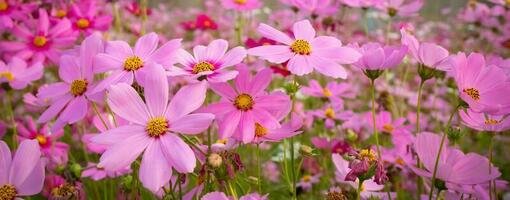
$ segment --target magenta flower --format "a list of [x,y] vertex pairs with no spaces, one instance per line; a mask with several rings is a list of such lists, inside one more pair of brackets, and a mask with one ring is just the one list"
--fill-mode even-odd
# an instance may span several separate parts
[[392,17],[397,15],[402,16],[408,16],[412,15],[417,14],[423,5],[423,1],[421,0],[382,0],[376,4],[376,7],[381,10],[386,12],[388,15]]
[[293,6],[297,7],[298,9],[306,11],[307,14],[316,15],[332,15],[338,11],[339,3],[335,1],[329,0],[292,0],[291,2]]
[[139,178],[145,187],[155,193],[170,180],[173,168],[182,174],[192,172],[196,164],[196,158],[191,148],[179,137],[177,133],[192,135],[197,134],[207,129],[215,116],[205,113],[189,114],[200,107],[205,99],[205,95],[207,87],[205,82],[185,86],[178,91],[169,103],[169,90],[167,78],[162,67],[158,65],[147,66],[146,81],[144,90],[145,94],[145,104],[134,88],[124,82],[110,87],[107,102],[114,113],[133,124],[111,129],[91,139],[96,143],[108,145],[107,149],[102,155],[98,165],[110,171],[117,171],[128,166],[141,154],[145,151],[141,162]]
[[39,129],[31,117],[25,117],[24,123],[20,122],[17,122],[17,128],[19,132],[19,137],[21,141],[28,140],[36,140],[38,143],[41,151],[44,156],[50,158],[54,162],[58,164],[65,164],[68,159],[68,155],[69,145],[63,142],[58,141],[64,134],[64,130],[59,130],[55,132],[51,132],[48,130],[48,126],[49,125],[45,124]]
[[41,154],[37,141],[33,140],[26,140],[21,142],[13,158],[9,148],[4,141],[0,141],[0,194],[3,199],[19,199],[16,197],[34,195],[42,191],[45,174],[44,168],[45,166],[43,160],[40,158]]
[[225,82],[236,77],[238,73],[237,71],[227,71],[227,68],[239,64],[246,56],[246,50],[242,47],[236,47],[227,52],[228,42],[225,40],[218,39],[211,42],[207,47],[199,45],[193,48],[194,56],[182,49],[178,51],[177,56],[178,62],[185,68],[171,67],[169,72],[170,76],[179,76],[183,75],[191,78],[200,80],[204,79],[210,82]]
[[479,131],[502,132],[510,129],[510,119],[501,115],[493,115],[482,113],[475,112],[470,109],[465,110],[459,110],[459,114],[462,120],[463,124],[471,128]]
[[333,37],[325,36],[315,37],[316,33],[308,19],[294,23],[293,28],[294,39],[283,33],[265,24],[258,25],[258,32],[264,37],[283,43],[283,45],[273,45],[261,46],[249,49],[248,54],[257,56],[274,63],[283,63],[288,61],[287,67],[290,72],[299,76],[311,73],[315,69],[321,73],[336,78],[347,78],[347,71],[339,64],[350,64],[356,62],[362,55],[350,47],[342,47],[341,41]]
[[262,7],[262,2],[261,2],[258,0],[221,0],[221,3],[224,8],[229,9],[233,9],[237,11],[250,11]]
[[23,3],[23,1],[19,0],[3,0],[1,1],[0,2],[0,31],[4,30],[5,29],[10,29],[15,25],[15,21],[18,20],[22,20],[26,19],[28,14],[34,9],[36,8],[36,4],[34,3]]
[[402,60],[407,53],[407,46],[382,46],[378,43],[367,43],[357,49],[362,56],[357,62],[353,64],[355,66],[361,69],[366,70],[382,70],[392,68],[400,64]]
[[254,143],[267,142],[277,142],[283,140],[283,139],[292,137],[303,132],[298,130],[301,128],[303,123],[303,119],[295,113],[293,113],[290,121],[286,123],[282,124],[281,128],[269,129],[264,127],[258,123],[255,124],[255,137],[253,141]]
[[235,90],[227,83],[212,83],[210,88],[223,98],[220,102],[211,104],[206,108],[201,111],[215,114],[217,120],[219,125],[219,138],[223,139],[231,137],[235,134],[245,143],[251,142],[255,137],[255,127],[257,123],[268,129],[273,129],[281,127],[279,122],[290,110],[290,100],[288,96],[281,92],[274,92],[269,94],[264,91],[270,82],[272,73],[270,69],[265,69],[259,72],[252,78],[249,71],[246,67],[239,68],[239,75],[233,80],[237,90]]
[[351,84],[347,83],[338,83],[334,81],[330,82],[325,86],[327,87],[322,87],[317,80],[310,80],[309,85],[301,88],[301,92],[304,94],[314,97],[324,98],[329,99],[332,101],[342,101],[342,105],[343,104],[343,100],[338,97],[352,98],[356,95],[354,93],[351,89]]
[[146,68],[144,66],[154,63],[162,65],[166,68],[171,66],[174,64],[173,57],[177,51],[181,44],[181,39],[170,40],[159,48],[157,48],[159,39],[157,34],[153,32],[140,37],[137,41],[133,50],[125,41],[111,41],[107,42],[104,53],[100,53],[96,56],[94,64],[94,72],[99,73],[111,71],[111,74],[105,79],[94,89],[94,93],[102,91],[111,85],[121,82],[132,84],[134,78],[139,84],[143,85],[143,80]]
[[0,83],[8,83],[11,88],[19,90],[24,88],[33,81],[37,80],[41,78],[43,74],[43,67],[42,63],[38,62],[35,63],[30,66],[23,60],[16,57],[13,57],[7,65],[4,62],[0,61]]
[[62,56],[59,68],[59,75],[63,82],[54,83],[39,89],[37,96],[42,99],[46,99],[52,103],[45,112],[38,118],[38,123],[46,123],[58,115],[57,119],[51,129],[52,133],[60,129],[67,124],[72,124],[79,121],[84,118],[88,110],[88,102],[93,96],[92,90],[94,78],[93,71],[93,59],[96,54],[103,51],[103,43],[100,34],[93,34],[85,39],[82,43],[79,49],[79,56],[69,55]]
[[402,36],[401,39],[402,44],[407,46],[411,54],[419,63],[424,65],[427,67],[444,71],[449,71],[451,67],[448,61],[449,52],[444,48],[436,44],[430,43],[421,43],[403,27],[400,31]]
[[306,174],[307,175],[303,175],[300,180],[297,184],[296,186],[297,186],[303,189],[304,190],[308,191],[309,190],[314,186],[312,185],[319,183],[320,181],[321,174],[310,175]]
[[[392,116],[390,112],[384,111],[382,111],[377,114],[376,119],[376,127],[379,131],[388,133],[392,134],[401,131],[407,127],[404,127],[405,118],[399,118],[395,120],[392,120]],[[367,122],[369,122],[372,120],[370,114],[367,114]],[[372,128],[374,127],[369,127]]]
[[39,9],[39,18],[36,20],[28,20],[24,23],[14,26],[13,33],[21,41],[4,41],[0,42],[0,53],[2,51],[15,53],[14,55],[22,59],[27,60],[31,59],[34,62],[44,62],[47,57],[50,60],[54,63],[59,63],[59,57],[63,48],[71,46],[76,39],[76,36],[70,33],[71,25],[67,19],[58,20],[55,24],[50,23],[47,12],[43,9]]
[[483,55],[476,53],[471,53],[467,58],[464,53],[460,53],[455,56],[454,61],[455,65],[454,72],[454,76],[459,92],[460,98],[467,103],[472,110],[476,112],[483,112],[494,115],[505,114],[507,113],[510,106],[510,98],[506,95],[510,94],[510,83],[503,70],[493,65],[487,66]]
[[72,26],[75,31],[82,31],[86,33],[86,36],[90,34],[94,31],[107,31],[112,21],[112,17],[108,14],[98,12],[97,2],[94,0],[90,1],[80,1],[76,3],[71,4],[71,15],[70,19],[72,22]]
[[357,8],[368,8],[374,6],[378,3],[378,0],[340,0],[341,3],[346,5],[350,7]]
[[[481,187],[479,184],[484,184],[495,179],[501,175],[497,167],[491,166],[491,173],[489,174],[489,163],[488,159],[475,153],[471,153],[465,154],[460,150],[448,147],[448,140],[446,140],[443,148],[439,155],[441,155],[438,164],[436,178],[445,182],[448,189],[452,190],[466,192],[467,189],[476,190]],[[420,169],[416,167],[412,167],[413,171],[420,176],[430,178],[434,169],[435,163],[441,140],[441,136],[432,133],[424,132],[417,136],[415,144],[415,149],[419,157],[423,164],[424,169]]]

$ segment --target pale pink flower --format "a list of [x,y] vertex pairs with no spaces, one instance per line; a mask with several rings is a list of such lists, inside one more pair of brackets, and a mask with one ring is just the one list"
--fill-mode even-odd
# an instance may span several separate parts
[[8,64],[3,63],[5,62],[0,61],[0,83],[7,83],[14,89],[18,90],[23,89],[32,82],[41,78],[43,74],[43,66],[41,62],[36,62],[30,66],[23,60],[17,57],[13,57]]

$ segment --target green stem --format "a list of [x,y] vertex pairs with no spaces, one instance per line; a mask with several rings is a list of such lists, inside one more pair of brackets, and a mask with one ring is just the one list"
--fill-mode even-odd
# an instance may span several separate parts
[[[488,151],[489,163],[488,162],[489,170],[489,175],[491,175],[492,171],[491,167],[492,169],[493,152],[493,134],[491,133],[487,133],[490,134],[489,147]],[[490,200],[494,199],[493,198],[493,193],[492,188],[496,186],[494,184],[493,186],[493,181],[491,179],[489,182],[489,192]]]
[[105,120],[99,111],[95,102],[91,101],[92,102],[92,106],[95,113],[97,114],[105,128],[106,128],[108,131],[109,127],[106,122]]
[[234,200],[238,200],[238,197],[236,192],[233,187],[231,183],[231,181],[227,181],[227,184],[230,192],[234,199]]
[[439,191],[437,192],[435,200],[438,200],[441,192],[441,190],[437,190]]
[[112,4],[112,6],[114,17],[114,27],[116,32],[119,33],[121,32],[121,22],[120,11],[119,13],[118,3],[114,1]]
[[429,200],[431,200],[433,195],[433,190],[435,185],[435,181],[437,173],[437,169],[439,161],[444,144],[444,143],[446,139],[448,129],[451,125],[452,120],[458,109],[459,109],[460,105],[458,105],[451,114],[448,121],[446,126],[444,130],[443,129],[443,134],[438,152],[436,158],[433,173],[431,183],[431,188],[429,194]]
[[257,157],[256,155],[257,163],[257,172],[258,188],[258,192],[259,194],[263,194],[262,191],[262,187],[261,170],[261,163],[260,148],[258,143],[257,143],[256,147],[256,151]]
[[7,103],[9,119],[10,119],[12,126],[12,142],[13,148],[17,148],[18,142],[18,138],[17,140],[18,135],[17,130],[17,125],[15,121],[14,115],[14,111],[12,97],[12,91],[14,90],[9,90],[6,95],[7,97]]
[[239,45],[243,45],[242,37],[243,31],[243,18],[242,13],[238,13],[237,22],[235,28],[236,33],[236,37],[238,44]]
[[[296,181],[295,163],[294,146],[294,137],[291,137],[290,140],[290,155],[291,161],[290,166],[291,170],[292,190],[292,195],[294,200],[297,200]],[[291,109],[291,113],[294,111],[295,107],[296,99],[295,95],[296,95],[294,91],[291,95],[292,105]],[[297,88],[298,86],[297,82],[297,78],[295,75],[293,80],[294,88]]]
[[361,196],[361,191],[363,184],[363,183],[360,179],[359,181],[357,191],[356,199],[359,200],[360,200]]
[[[421,104],[422,94],[423,89],[425,81],[427,81],[425,79],[421,79],[421,80],[418,91],[417,107],[416,116],[416,131],[415,135],[417,135],[420,131],[421,128],[420,123]],[[423,180],[421,177],[417,177],[417,191],[418,199],[422,192]],[[420,160],[418,157],[416,161],[418,167],[420,167]]]
[[147,0],[141,0],[140,9],[141,7],[141,24],[140,35],[144,35],[146,31],[145,24],[145,23],[147,19],[147,4],[148,4]]
[[372,78],[370,83],[371,93],[371,104],[372,108],[371,108],[373,124],[374,133],[376,144],[376,148],[379,161],[381,158],[381,154],[379,140],[378,131],[376,125],[376,118],[375,99],[375,92],[376,94],[375,87],[375,83],[374,85],[375,80],[373,79]]

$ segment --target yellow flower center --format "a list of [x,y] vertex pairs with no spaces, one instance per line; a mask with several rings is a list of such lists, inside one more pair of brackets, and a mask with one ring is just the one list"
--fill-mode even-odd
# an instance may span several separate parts
[[211,63],[204,61],[203,61],[194,65],[192,71],[195,74],[197,74],[201,72],[212,71],[215,69],[214,65],[211,64]]
[[388,133],[393,131],[394,129],[394,127],[390,124],[384,124],[383,127],[383,131],[388,132]]
[[75,96],[80,96],[84,94],[86,92],[88,84],[87,80],[83,79],[77,79],[72,82],[71,85],[70,93],[74,95]]
[[394,16],[398,13],[398,10],[396,8],[390,7],[387,11],[389,16],[393,17]]
[[43,47],[47,42],[47,38],[44,36],[38,36],[34,37],[33,41],[33,45],[35,45],[37,47]]
[[323,90],[323,95],[326,97],[331,97],[333,95],[331,91],[329,89],[325,88]]
[[507,5],[510,5],[510,0],[507,0],[505,1]]
[[473,100],[478,101],[480,100],[480,94],[478,90],[473,88],[466,88],[468,89],[464,89],[463,92],[465,93],[473,99]]
[[395,160],[396,163],[401,165],[405,165],[405,161],[401,158],[400,157]]
[[303,177],[303,181],[306,182],[310,182],[312,178],[312,176],[308,175],[304,175]]
[[240,5],[246,4],[247,0],[235,0],[233,1],[237,4],[242,4]]
[[238,107],[236,108],[243,111],[247,111],[252,109],[254,104],[253,98],[249,95],[244,93],[237,96],[234,102],[234,106]]
[[364,149],[362,150],[361,150],[359,154],[362,160],[363,159],[368,159],[370,161],[375,161],[376,159],[375,152],[371,149]]
[[495,125],[499,123],[499,121],[494,119],[486,119],[484,123],[487,125]]
[[15,80],[14,79],[14,75],[10,72],[6,71],[1,73],[0,74],[0,78],[4,77],[9,81]]
[[78,191],[76,187],[73,185],[68,183],[64,183],[59,186],[52,189],[51,191],[51,195],[54,197],[61,197],[57,199],[69,199],[76,195]]
[[4,11],[8,9],[9,7],[9,6],[6,2],[2,1],[0,3],[0,11]]
[[67,16],[67,11],[63,9],[58,9],[56,12],[56,16],[59,18],[63,18]]
[[255,133],[256,137],[261,137],[265,136],[268,132],[268,129],[264,127],[258,123],[255,123]]
[[325,111],[325,115],[327,118],[334,119],[335,117],[335,113],[333,109],[331,108],[327,108]]
[[46,145],[48,141],[47,140],[45,136],[40,134],[38,134],[35,138],[39,143],[41,145]]
[[295,40],[293,44],[290,47],[292,52],[297,53],[295,54],[306,55],[310,55],[311,51],[312,51],[312,47],[308,41],[300,39],[296,40]]
[[88,19],[82,18],[80,19],[76,22],[76,26],[81,29],[84,29],[89,27],[90,25],[90,21]]
[[150,119],[146,126],[146,129],[145,129],[148,135],[152,137],[158,137],[165,134],[168,130],[168,123],[165,117],[156,117],[151,119]]
[[215,142],[219,144],[225,144],[223,145],[227,144],[228,140],[229,139],[219,139]]
[[331,191],[327,193],[326,200],[345,200],[348,198],[340,192],[335,191]]
[[135,71],[141,68],[142,68],[144,63],[142,59],[137,56],[131,56],[133,57],[128,57],[124,62],[124,70],[129,71]]
[[206,27],[210,27],[211,26],[211,22],[209,20],[205,20],[203,23],[204,26]]
[[17,191],[15,187],[13,185],[9,184],[5,184],[5,185],[0,186],[0,200],[11,200],[15,199],[16,195],[17,195]]

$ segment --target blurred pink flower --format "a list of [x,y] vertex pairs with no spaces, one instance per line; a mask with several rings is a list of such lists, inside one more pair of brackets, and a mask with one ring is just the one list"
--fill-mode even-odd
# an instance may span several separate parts
[[109,171],[101,167],[100,167],[95,163],[88,163],[86,169],[83,170],[81,175],[83,176],[81,177],[89,177],[93,180],[96,181],[101,180],[108,177],[109,178],[113,178],[124,175],[125,174],[131,173],[132,170],[129,166],[123,169],[122,169],[115,171]]
[[301,128],[303,123],[303,119],[299,116],[297,114],[293,113],[290,121],[286,123],[282,124],[280,128],[270,129],[264,127],[258,123],[255,124],[255,137],[253,141],[254,143],[267,142],[277,142],[283,140],[283,139],[292,137],[303,132],[298,130]]
[[[317,97],[329,99],[333,102],[336,101],[344,101],[338,97],[352,98],[356,95],[355,94],[351,89],[350,91],[351,85],[352,84],[346,83],[337,83],[336,81],[332,81],[327,84],[326,87],[322,87],[317,80],[310,80],[308,86],[305,86],[300,89],[302,93],[313,97]],[[343,104],[343,102],[340,103]]]
[[0,60],[0,83],[5,83],[5,82],[9,83],[10,87],[17,90],[23,89],[29,84],[33,81],[37,80],[41,78],[43,74],[43,66],[41,62],[36,62],[30,66],[23,60],[17,57],[13,57],[7,65]]
[[362,56],[356,51],[349,47],[342,47],[341,41],[333,37],[325,36],[315,37],[316,33],[308,19],[294,23],[293,28],[294,39],[290,37],[286,34],[273,28],[265,24],[260,24],[257,31],[264,37],[271,39],[284,44],[285,45],[271,45],[255,47],[248,50],[248,54],[260,57],[274,63],[282,63],[288,60],[287,68],[294,74],[300,76],[311,73],[314,69],[318,70],[322,74],[336,78],[347,78],[347,71],[339,64],[350,64],[355,62]]
[[110,87],[107,102],[114,113],[133,124],[108,130],[92,138],[93,142],[108,146],[100,159],[99,166],[110,171],[120,170],[128,166],[145,150],[140,167],[139,179],[147,189],[155,193],[168,182],[172,174],[172,168],[181,173],[188,173],[194,170],[196,163],[196,158],[191,148],[176,133],[191,135],[197,134],[207,129],[215,116],[206,113],[190,114],[203,104],[207,87],[205,82],[185,86],[178,91],[169,103],[168,81],[163,69],[160,65],[151,65],[146,67],[145,101],[143,101],[134,88],[125,83],[120,83]]
[[281,92],[275,92],[268,94],[264,91],[268,86],[271,81],[272,74],[270,69],[266,69],[259,72],[252,78],[249,71],[246,67],[239,68],[239,74],[234,80],[234,84],[237,90],[235,90],[227,83],[214,83],[209,87],[223,98],[220,102],[211,104],[206,108],[201,111],[215,114],[219,125],[219,138],[223,139],[231,137],[235,134],[245,143],[251,142],[255,137],[255,124],[257,123],[268,129],[275,129],[281,127],[279,122],[290,110],[290,100],[288,96]]
[[221,3],[224,8],[229,9],[233,9],[237,11],[249,11],[260,8],[262,6],[262,2],[261,2],[258,0],[221,0]]
[[502,115],[492,115],[479,112],[475,112],[470,109],[465,110],[459,110],[459,114],[462,120],[463,124],[473,129],[480,131],[498,132],[502,132],[510,129],[510,118],[506,117]]
[[407,46],[411,55],[420,63],[430,68],[445,71],[451,70],[450,62],[449,64],[448,60],[449,52],[444,48],[436,44],[432,43],[421,43],[412,35],[408,32],[406,28],[401,28],[400,33],[401,31],[401,40],[402,44]]
[[302,176],[300,180],[297,184],[296,186],[302,188],[302,189],[307,191],[311,189],[312,188],[314,184],[319,183],[320,181],[321,174],[319,173],[320,174],[310,175],[306,174]]
[[362,56],[358,61],[353,64],[355,66],[361,69],[366,70],[382,70],[386,69],[393,68],[400,64],[407,53],[408,48],[405,46],[382,46],[378,43],[367,43],[357,49]]
[[228,44],[226,40],[219,39],[213,41],[207,46],[198,45],[193,48],[194,56],[193,56],[181,48],[177,53],[177,60],[185,68],[171,67],[168,74],[171,76],[186,76],[192,79],[205,80],[209,82],[225,82],[234,78],[237,76],[238,72],[234,70],[228,71],[226,68],[239,64],[246,56],[246,50],[242,47],[236,47],[227,52]]
[[3,198],[8,199],[16,199],[21,196],[32,196],[42,191],[45,174],[44,163],[41,157],[41,153],[39,149],[39,146],[36,140],[26,140],[21,142],[16,152],[13,157],[9,148],[4,141],[0,141],[0,189]]
[[103,7],[97,5],[99,1],[93,0],[88,1],[79,1],[71,4],[71,12],[70,19],[72,22],[72,28],[76,31],[84,32],[87,36],[95,31],[107,31],[112,21],[112,15],[102,13],[97,11]]
[[386,13],[392,17],[397,15],[402,16],[408,16],[417,14],[418,12],[422,7],[424,3],[423,0],[382,0],[376,4],[376,7],[381,10],[385,11]]

